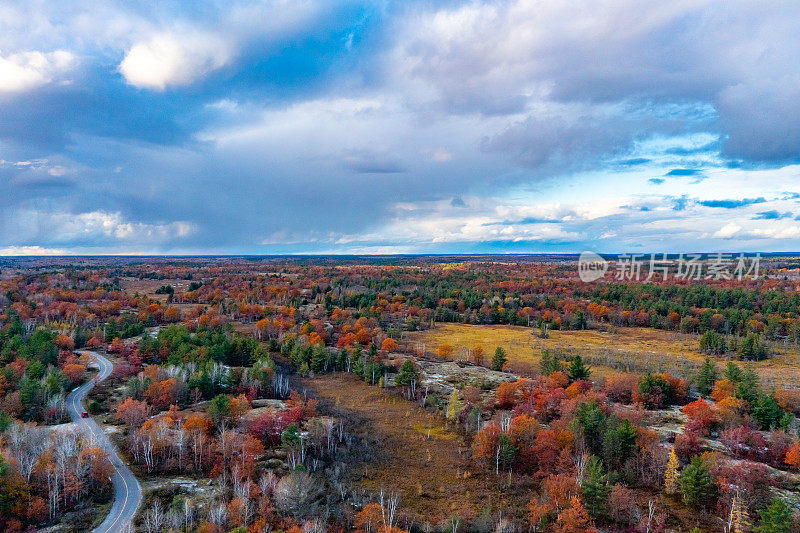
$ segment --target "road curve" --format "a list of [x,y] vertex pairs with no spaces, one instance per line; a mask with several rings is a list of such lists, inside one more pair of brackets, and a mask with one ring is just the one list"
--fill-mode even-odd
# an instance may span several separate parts
[[[93,379],[72,391],[67,397],[67,404],[70,417],[81,428],[95,441],[97,445],[109,453],[110,460],[115,470],[112,477],[114,489],[114,499],[110,512],[101,525],[93,530],[96,533],[107,533],[127,531],[132,531],[132,519],[142,500],[142,493],[140,484],[131,471],[120,458],[113,444],[95,421],[91,418],[82,418],[81,414],[84,410],[82,403],[84,396],[94,386],[95,380]],[[113,369],[112,363],[96,352],[87,351],[86,353],[93,355],[99,366],[99,374],[95,379],[99,382],[108,377]]]

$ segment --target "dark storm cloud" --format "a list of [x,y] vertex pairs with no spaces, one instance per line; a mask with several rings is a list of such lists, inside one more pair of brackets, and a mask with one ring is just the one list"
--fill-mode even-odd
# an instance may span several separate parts
[[555,116],[541,117],[530,116],[523,120],[513,123],[502,131],[484,140],[482,146],[484,151],[510,155],[518,164],[544,172],[556,173],[583,170],[596,167],[601,159],[625,152],[640,132],[636,123],[622,118],[578,113],[572,117]]
[[[607,1],[589,11],[578,2],[556,2],[543,5],[519,1],[473,4],[449,10],[450,17],[412,19],[411,42],[400,45],[413,59],[410,75],[423,80],[436,90],[443,106],[469,112],[488,112],[498,101],[515,100],[546,86],[551,97],[560,102],[639,103],[670,114],[669,105],[692,102],[702,104],[691,117],[683,113],[682,119],[717,120],[713,130],[723,135],[723,152],[732,157],[774,164],[797,159],[800,149],[800,77],[797,60],[800,44],[797,38],[800,3],[782,3],[765,6],[743,1],[722,0],[705,2],[678,2],[654,5],[647,2]],[[504,55],[497,50],[515,51]]]

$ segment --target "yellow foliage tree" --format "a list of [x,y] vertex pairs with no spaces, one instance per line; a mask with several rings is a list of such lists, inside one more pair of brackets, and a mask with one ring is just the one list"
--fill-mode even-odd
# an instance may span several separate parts
[[678,472],[679,463],[673,447],[670,452],[670,456],[667,465],[665,473],[665,492],[670,495],[677,494],[679,489],[679,470]]
[[734,497],[732,501],[729,519],[729,528],[732,533],[745,533],[749,531],[750,525],[749,516],[745,507],[742,503],[737,493]]
[[462,405],[460,397],[456,388],[454,388],[450,396],[447,408],[447,418],[450,420],[456,420],[462,408]]

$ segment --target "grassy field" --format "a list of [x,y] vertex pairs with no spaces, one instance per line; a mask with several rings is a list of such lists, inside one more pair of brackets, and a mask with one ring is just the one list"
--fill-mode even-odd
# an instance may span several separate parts
[[498,479],[493,475],[475,471],[477,465],[469,459],[470,453],[464,446],[462,437],[451,430],[442,419],[415,404],[384,390],[367,384],[352,375],[336,373],[305,379],[302,385],[312,391],[325,403],[360,420],[365,436],[380,444],[378,460],[360,465],[354,472],[358,484],[366,490],[376,492],[380,490],[399,491],[402,496],[402,508],[437,521],[445,520],[457,512],[463,517],[480,515],[484,510],[509,512],[509,509],[523,510],[530,497],[530,481],[517,477],[511,487],[497,488],[508,483],[507,473]]
[[163,294],[156,294],[155,291],[165,285],[172,285],[176,293],[182,293],[186,291],[191,281],[184,280],[172,279],[157,280],[153,279],[121,278],[120,283],[122,290],[127,294],[132,295],[137,294],[150,297],[159,301],[165,304],[169,295]]
[[[452,357],[467,358],[467,350],[477,345],[483,346],[487,362],[497,346],[502,346],[508,353],[510,362],[536,366],[540,362],[542,350],[547,349],[552,353],[577,354],[589,359],[596,371],[595,376],[603,376],[615,370],[627,370],[638,372],[671,370],[677,374],[690,375],[706,356],[698,352],[699,336],[646,328],[617,328],[612,331],[585,330],[581,331],[550,331],[548,339],[541,339],[531,333],[531,328],[502,325],[472,325],[446,323],[426,331],[411,333],[405,340],[407,348],[413,351],[423,349],[428,353],[435,353],[440,344],[448,344],[454,348]],[[769,360],[753,364],[765,384],[769,386],[796,388],[800,383],[800,351],[793,347],[776,346],[776,355]]]

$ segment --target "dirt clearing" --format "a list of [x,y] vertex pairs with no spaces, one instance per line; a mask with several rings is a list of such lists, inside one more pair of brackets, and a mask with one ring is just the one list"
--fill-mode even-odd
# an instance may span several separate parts
[[515,477],[512,487],[508,487],[508,475],[504,472],[499,479],[473,462],[461,436],[449,429],[445,421],[413,403],[387,391],[367,384],[353,375],[337,373],[305,379],[302,384],[326,403],[338,410],[351,413],[358,420],[363,420],[362,430],[365,436],[381,443],[381,455],[377,461],[360,465],[354,470],[360,486],[370,491],[395,490],[402,494],[402,508],[439,521],[447,519],[457,513],[464,518],[468,516],[476,517],[484,511],[523,509],[531,494],[530,480]]

